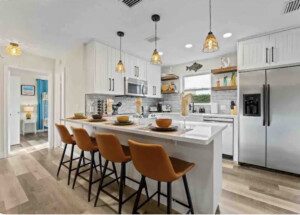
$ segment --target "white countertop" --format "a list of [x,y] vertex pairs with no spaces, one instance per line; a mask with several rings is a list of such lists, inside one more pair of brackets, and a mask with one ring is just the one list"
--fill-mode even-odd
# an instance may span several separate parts
[[178,131],[174,132],[158,132],[150,130],[147,126],[151,122],[155,124],[154,120],[146,119],[142,119],[142,125],[137,125],[137,124],[126,126],[120,126],[112,125],[116,118],[112,117],[106,117],[107,121],[103,122],[90,122],[86,120],[62,119],[62,121],[67,122],[99,128],[112,130],[142,135],[177,141],[192,143],[194,144],[207,145],[212,142],[215,137],[226,128],[226,125],[216,125],[211,123],[199,122],[186,122],[187,131],[183,129],[183,121],[173,121],[174,125],[178,126]]
[[[210,117],[225,118],[233,118],[233,119],[237,118],[237,115],[225,114],[219,114],[203,113],[189,113],[189,116],[206,116]],[[169,114],[172,115],[170,114],[179,115],[181,114],[178,112],[158,112],[153,114],[164,115],[164,114],[167,115]]]

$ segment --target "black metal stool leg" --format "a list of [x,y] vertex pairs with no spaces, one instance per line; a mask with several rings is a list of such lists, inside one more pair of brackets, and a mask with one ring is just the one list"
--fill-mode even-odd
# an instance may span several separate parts
[[147,186],[146,179],[145,180],[145,191],[147,198],[149,198],[149,194]]
[[144,187],[145,180],[145,176],[142,176],[141,179],[140,183],[136,197],[133,209],[132,214],[137,214],[138,205],[140,200],[140,195],[141,197],[142,190]]
[[183,175],[183,180],[186,194],[189,207],[191,214],[194,214],[194,211],[192,202],[189,189],[187,180],[186,175]]
[[158,197],[158,206],[160,206],[160,199],[161,187],[161,183],[159,180],[157,185]]
[[77,167],[74,179],[72,189],[74,189],[76,181],[79,171],[81,162],[84,155],[84,153],[82,150],[81,153]]
[[83,151],[83,162],[84,166],[86,163],[85,159],[85,155]]
[[167,214],[170,214],[171,213],[172,205],[172,186],[171,182],[167,182]]
[[116,167],[114,162],[110,162],[112,163],[112,165],[114,172],[117,182],[117,183],[119,187],[119,182],[117,172]]
[[100,193],[100,192],[102,188],[103,182],[105,177],[106,169],[107,171],[108,162],[106,159],[104,166],[103,174],[102,175],[98,188],[96,197],[94,205],[95,208],[97,204],[97,203]]
[[119,200],[118,213],[121,214],[122,209],[123,197],[123,193],[125,177],[125,169],[126,163],[121,163],[121,176],[119,190]]
[[98,151],[99,153],[99,159],[100,171],[101,177],[103,172],[102,165],[102,157],[100,153],[100,151]]
[[70,183],[70,181],[72,169],[73,156],[74,148],[75,145],[73,143],[72,145],[70,159],[69,167],[68,176],[68,186]]
[[57,173],[57,178],[59,175],[59,173],[62,165],[66,150],[67,146],[67,144],[65,144],[62,156],[60,162]]
[[93,170],[95,166],[94,165],[94,153],[92,150],[91,154],[91,158],[90,169],[89,182],[88,197],[88,202],[90,202],[91,191],[93,178]]

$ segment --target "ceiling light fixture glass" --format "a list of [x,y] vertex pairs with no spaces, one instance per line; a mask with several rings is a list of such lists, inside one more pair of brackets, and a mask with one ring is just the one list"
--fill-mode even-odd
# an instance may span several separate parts
[[211,0],[209,0],[209,11],[210,21],[209,28],[210,30],[205,40],[203,47],[203,52],[208,53],[214,52],[220,49],[219,48],[218,42],[216,38],[212,32],[211,29],[212,24],[210,23],[212,23],[211,8]]
[[230,38],[232,35],[232,33],[230,32],[226,33],[223,34],[223,38],[227,39],[225,38]]
[[160,51],[159,54],[161,57],[163,54],[163,52]]
[[120,38],[120,58],[118,63],[117,63],[115,71],[119,73],[124,73],[125,71],[125,67],[122,61],[122,57],[121,52],[122,54],[122,48],[121,50],[122,46],[121,47],[122,43],[122,40],[121,42],[122,36],[123,38],[125,34],[123,33],[125,32],[119,31],[118,30],[117,34]]
[[160,16],[156,14],[153,14],[151,18],[154,23],[155,21],[155,50],[153,52],[151,59],[151,63],[154,64],[162,64],[160,55],[158,51],[157,50],[157,22],[160,21]]
[[191,44],[187,44],[186,43],[185,48],[189,48],[188,49],[193,47],[193,45]]
[[22,51],[19,45],[20,44],[14,43],[11,42],[6,48],[6,51],[9,55],[14,56],[20,56],[22,53]]

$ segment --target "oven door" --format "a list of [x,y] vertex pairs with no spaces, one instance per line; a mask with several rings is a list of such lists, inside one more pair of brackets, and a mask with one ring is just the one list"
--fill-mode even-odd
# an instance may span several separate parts
[[126,95],[137,96],[146,96],[147,92],[147,83],[146,81],[142,81],[137,79],[128,78],[126,79],[125,80],[125,93]]

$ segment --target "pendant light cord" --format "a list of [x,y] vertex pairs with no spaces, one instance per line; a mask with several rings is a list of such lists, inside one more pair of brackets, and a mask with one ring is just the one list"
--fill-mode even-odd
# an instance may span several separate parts
[[155,49],[157,49],[157,22],[155,22]]
[[122,51],[121,44],[121,36],[120,39],[120,61],[121,59],[121,49]]
[[210,19],[210,23],[209,28],[211,33],[211,27],[212,23],[211,25],[212,21],[212,17],[211,12],[212,14],[211,9],[211,0],[209,0],[209,13]]

